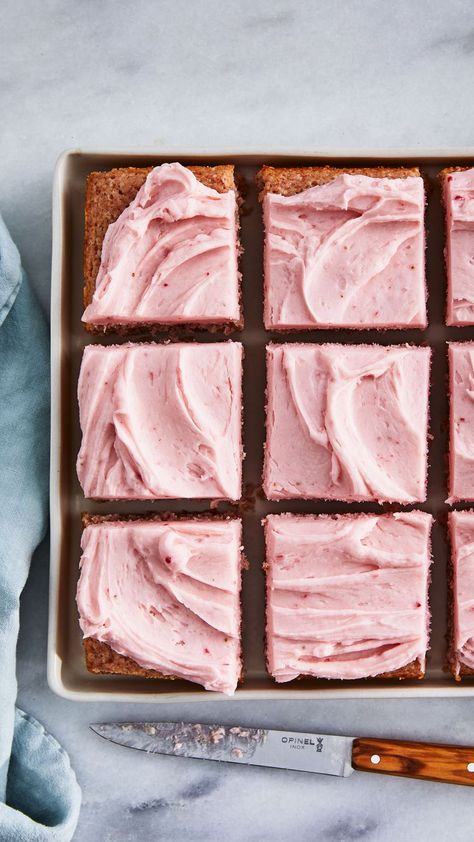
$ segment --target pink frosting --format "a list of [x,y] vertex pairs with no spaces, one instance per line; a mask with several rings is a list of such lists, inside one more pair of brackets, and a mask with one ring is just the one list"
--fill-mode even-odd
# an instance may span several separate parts
[[266,519],[267,571],[267,651],[268,669],[278,682],[290,681],[302,675],[336,679],[359,679],[398,669],[419,658],[423,670],[428,642],[428,577],[430,562],[430,530],[432,518],[426,513],[415,511],[383,515],[294,516],[290,515],[271,515]]
[[444,182],[444,198],[446,213],[446,254],[448,281],[447,323],[451,325],[462,324],[474,324],[474,168],[449,174]]
[[168,324],[239,321],[240,311],[237,257],[237,208],[235,191],[220,193],[202,184],[190,170],[177,163],[162,165],[153,169],[131,203],[108,229],[103,242],[100,268],[92,302],[84,312],[83,321],[92,324],[154,322]]
[[453,576],[453,601],[454,623],[453,652],[454,662],[457,675],[461,663],[474,669],[474,515],[473,511],[465,512],[450,512],[449,519],[452,552]]
[[265,254],[265,324],[268,329],[327,327],[426,327],[426,292],[424,276],[424,199],[423,180],[419,177],[395,179],[342,174],[330,182],[288,197],[269,193],[263,198],[266,235]]
[[451,503],[460,500],[474,500],[474,343],[450,343],[449,348],[450,378],[450,495],[447,502]]
[[206,689],[233,694],[241,672],[240,635],[241,524],[239,520],[219,521],[202,520],[171,522],[120,522],[91,525],[84,530],[82,542],[81,576],[76,590],[81,628],[85,637],[92,637],[109,645],[116,652],[131,658],[143,667],[202,684]]
[[316,498],[350,501],[393,501],[406,503],[425,500],[426,494],[428,398],[429,384],[430,349],[410,346],[285,344],[267,346],[268,387],[267,440],[263,488],[269,499]]
[[209,498],[237,500],[241,493],[241,389],[242,347],[240,343],[221,343],[129,344],[108,347],[93,345],[85,347],[78,386],[81,426],[83,437],[77,463],[78,476],[86,497],[110,499]]

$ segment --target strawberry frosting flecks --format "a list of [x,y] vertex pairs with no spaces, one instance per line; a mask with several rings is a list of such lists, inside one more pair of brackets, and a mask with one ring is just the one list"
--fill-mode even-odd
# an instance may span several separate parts
[[474,669],[474,513],[470,511],[457,511],[450,513],[449,518],[453,572],[453,626],[452,655],[456,674],[458,675],[461,664]]
[[77,601],[83,634],[108,644],[115,652],[133,659],[142,667],[196,682],[211,690],[231,694],[235,691],[241,670],[240,639],[241,520],[216,521],[200,520],[160,522],[143,521],[100,523],[86,527],[82,539],[81,573],[77,591]]
[[474,343],[450,343],[449,348],[450,388],[450,495],[447,502],[452,503],[461,500],[474,501]]
[[239,285],[237,245],[237,198],[234,190],[221,193],[202,184],[190,170],[177,163],[162,165],[153,169],[131,203],[108,229],[103,242],[100,268],[92,301],[84,312],[83,322],[96,325],[142,323],[179,324],[236,322],[240,320]]
[[241,408],[242,344],[233,342],[214,343],[132,344],[110,346],[90,345],[85,348],[78,386],[82,442],[77,462],[77,473],[86,497],[104,499],[134,499],[205,498],[238,500],[241,495]]
[[448,282],[447,325],[474,325],[474,168],[470,169],[451,173],[443,179],[443,188],[446,217],[446,258]]
[[267,350],[268,403],[267,408],[267,438],[264,474],[264,488],[267,498],[274,500],[300,498],[352,501],[387,501],[407,503],[426,500],[428,402],[430,358],[430,349],[410,346],[350,345],[270,344]]
[[263,203],[266,235],[265,244],[265,325],[267,329],[299,329],[319,327],[379,328],[388,327],[426,327],[426,290],[424,272],[424,191],[422,177],[392,178],[373,178],[362,175],[341,174],[328,183],[313,187],[291,196],[266,193]]
[[269,671],[278,682],[288,682],[302,675],[333,679],[360,679],[399,669],[418,660],[423,671],[428,643],[429,614],[427,589],[430,560],[430,531],[432,519],[429,514],[414,511],[382,515],[341,515],[333,516],[269,515],[265,521],[267,580],[267,658]]

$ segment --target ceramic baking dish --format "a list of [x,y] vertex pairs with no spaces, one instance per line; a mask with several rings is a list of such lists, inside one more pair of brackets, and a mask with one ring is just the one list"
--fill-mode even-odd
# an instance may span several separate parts
[[124,341],[116,338],[99,339],[87,335],[82,327],[82,253],[85,179],[90,171],[121,166],[145,166],[170,161],[205,164],[234,161],[248,185],[242,222],[245,331],[234,336],[245,343],[244,397],[245,405],[244,439],[247,456],[244,465],[244,482],[252,489],[260,484],[264,431],[265,344],[272,338],[288,342],[286,335],[270,334],[263,329],[262,280],[262,225],[254,177],[261,163],[293,166],[329,163],[338,166],[419,165],[427,185],[427,273],[429,293],[429,326],[426,331],[410,330],[377,332],[317,331],[291,335],[290,340],[399,343],[408,341],[429,343],[433,349],[430,462],[428,500],[422,508],[434,514],[432,583],[429,591],[432,616],[431,647],[424,681],[351,681],[304,680],[278,685],[266,674],[264,660],[264,596],[262,516],[270,512],[305,512],[380,511],[379,505],[351,505],[311,502],[269,503],[257,496],[253,510],[244,512],[244,542],[251,568],[243,574],[243,648],[246,677],[234,700],[375,697],[474,696],[474,682],[457,683],[442,669],[445,656],[447,549],[445,520],[447,423],[448,418],[446,339],[474,339],[474,328],[448,328],[444,325],[445,285],[443,261],[443,221],[437,172],[446,165],[474,165],[474,149],[445,151],[332,152],[327,150],[298,152],[170,151],[89,152],[77,150],[65,152],[58,161],[54,178],[51,334],[52,386],[51,446],[51,562],[48,657],[48,681],[54,692],[73,700],[172,701],[198,701],[227,698],[203,690],[187,682],[91,675],[86,671],[74,597],[80,556],[81,512],[137,512],[149,510],[205,510],[205,504],[135,503],[94,503],[85,500],[74,472],[80,437],[76,391],[82,349],[87,343]]

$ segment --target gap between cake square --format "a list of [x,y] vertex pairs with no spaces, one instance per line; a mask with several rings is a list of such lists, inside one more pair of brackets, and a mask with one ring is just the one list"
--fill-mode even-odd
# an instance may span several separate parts
[[87,669],[94,673],[169,679],[179,678],[199,684],[208,690],[232,695],[242,674],[240,589],[243,564],[241,519],[215,515],[176,515],[169,512],[145,515],[83,515],[82,555],[76,596],[82,632]]
[[449,466],[449,496],[446,502],[450,504],[461,501],[474,501],[474,376],[474,342],[448,343],[449,371],[450,419]]
[[269,500],[304,499],[339,500],[345,502],[391,502],[404,504],[424,501],[426,497],[429,380],[431,352],[429,348],[406,345],[392,346],[288,343],[283,345],[270,343],[267,347],[267,416],[263,487]]
[[450,326],[474,325],[474,168],[463,168],[458,167],[443,169],[439,175],[441,181],[445,215],[445,254],[447,281],[447,299],[446,322]]
[[199,329],[231,331],[243,326],[238,261],[241,250],[239,240],[239,196],[232,165],[183,167],[179,162],[146,168],[127,167],[89,174],[86,188],[84,250],[84,326],[89,332],[125,334],[175,329]]
[[268,671],[278,683],[303,677],[346,680],[377,678],[415,679],[424,677],[429,634],[428,588],[431,559],[431,516],[425,512],[412,511],[386,514],[301,515],[285,514],[267,516],[264,522],[266,550],[266,651]]
[[449,667],[454,677],[459,681],[463,677],[474,675],[474,613],[473,609],[474,599],[474,511],[450,511],[448,518],[451,549],[449,613],[448,619],[449,633],[449,646],[448,659]]
[[77,462],[78,477],[86,498],[109,500],[192,499],[237,500],[241,497],[242,449],[241,433],[242,417],[242,397],[241,393],[243,346],[238,342],[177,343],[129,343],[118,346],[89,345],[85,348],[79,377],[78,392],[82,440]]
[[258,173],[257,180],[261,188],[265,233],[264,260],[265,290],[264,322],[267,330],[299,330],[319,328],[379,329],[390,328],[426,328],[426,305],[424,208],[425,200],[423,180],[418,168],[361,168],[307,167],[282,169],[265,166]]

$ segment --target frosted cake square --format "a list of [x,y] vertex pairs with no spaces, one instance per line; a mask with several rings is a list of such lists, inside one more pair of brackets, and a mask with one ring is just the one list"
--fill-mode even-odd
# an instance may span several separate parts
[[77,473],[86,497],[98,499],[134,499],[205,498],[238,500],[241,495],[241,389],[243,348],[239,342],[211,343],[127,344],[119,346],[89,345],[84,350],[78,389],[82,442],[77,461]]
[[450,421],[450,450],[449,497],[447,502],[451,503],[464,500],[469,501],[474,501],[474,404],[473,400],[474,388],[474,343],[450,343],[448,351],[449,361]]
[[242,673],[240,633],[241,622],[240,599],[242,557],[241,552],[241,521],[237,519],[156,514],[146,517],[84,515],[82,542],[81,572],[77,590],[77,602],[88,670],[95,673],[111,673],[152,678],[182,678],[199,684],[210,690],[233,694]]
[[270,344],[267,348],[267,428],[263,486],[268,499],[277,500],[297,498],[339,500],[347,502],[366,501],[417,502],[426,500],[428,403],[430,360],[430,349],[405,345],[401,346],[317,344]]
[[449,514],[449,526],[451,549],[451,583],[450,639],[449,660],[450,668],[455,678],[459,679],[463,676],[474,675],[474,511],[456,511]]
[[446,236],[445,255],[448,286],[447,309],[447,325],[474,325],[474,168],[444,169],[440,174],[442,186],[446,220]]
[[264,258],[265,292],[264,322],[267,330],[289,330],[323,328],[423,328],[427,325],[426,312],[424,209],[425,202],[423,181],[417,168],[386,168],[339,169],[331,167],[276,168],[264,166],[257,177],[261,186],[265,231],[265,254]]
[[371,677],[423,678],[429,626],[428,592],[431,516],[421,511],[378,515],[367,514],[325,515],[269,515],[265,521],[267,598],[267,616],[266,631],[268,672],[279,682],[287,682],[302,676],[332,679],[361,679]]
[[92,172],[87,179],[85,215],[84,260],[84,307],[83,322],[88,332],[99,333],[112,332],[124,334],[148,330],[166,330],[172,327],[231,330],[242,327],[238,257],[240,251],[239,236],[239,201],[233,165],[183,167],[177,162],[150,168],[119,168],[104,172]]

